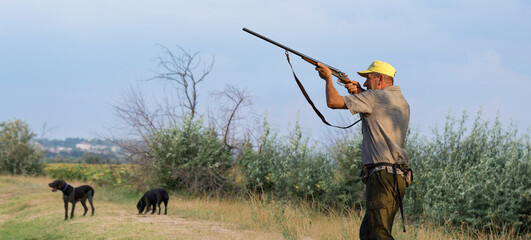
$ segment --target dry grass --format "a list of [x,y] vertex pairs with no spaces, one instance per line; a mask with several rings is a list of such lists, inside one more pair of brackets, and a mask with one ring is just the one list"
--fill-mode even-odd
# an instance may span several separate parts
[[[42,177],[34,178],[30,177],[0,176],[0,235],[2,239],[62,239],[69,238],[92,239],[358,239],[358,232],[362,216],[354,211],[347,214],[316,211],[314,207],[304,203],[296,203],[268,201],[253,196],[246,200],[199,198],[188,199],[175,195],[171,195],[167,216],[137,215],[136,202],[141,195],[126,196],[115,190],[96,187],[95,203],[96,213],[94,217],[82,217],[82,207],[78,204],[76,208],[76,216],[73,220],[63,221],[64,211],[60,193],[52,193],[46,184],[53,179]],[[393,234],[396,239],[472,239],[491,240],[530,239],[530,235],[515,238],[510,229],[502,229],[502,234],[472,233],[463,229],[437,227],[429,223],[406,225],[407,233],[401,232],[401,220],[397,217]],[[84,184],[80,182],[68,182],[75,186]]]
[[[185,217],[215,220],[234,224],[239,230],[244,229],[262,230],[281,233],[284,239],[358,239],[359,229],[363,215],[355,211],[345,214],[340,214],[336,212],[317,212],[314,207],[304,203],[290,204],[292,203],[270,201],[266,202],[256,197],[251,197],[247,200],[211,199],[203,199],[199,198],[189,199],[174,197],[171,204],[176,207],[180,215]],[[401,220],[397,214],[393,231],[393,235],[397,239],[469,239],[492,240],[529,239],[530,235],[518,237],[509,229],[502,229],[502,234],[475,233],[462,228],[440,227],[427,221],[421,225],[413,224],[406,225],[407,233],[402,232]]]

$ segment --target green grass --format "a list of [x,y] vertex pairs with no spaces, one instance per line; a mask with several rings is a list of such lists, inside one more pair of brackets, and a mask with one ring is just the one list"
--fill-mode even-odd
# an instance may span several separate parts
[[0,236],[2,236],[2,239],[62,239],[68,237],[67,232],[63,231],[57,231],[55,230],[57,226],[61,226],[63,222],[47,218],[36,218],[31,220],[18,222],[19,221],[12,221],[2,225],[0,229]]
[[[135,234],[129,234],[132,228],[149,234],[153,230],[143,227],[141,222],[129,221],[136,215],[131,210],[129,218],[123,216],[117,221],[113,221],[112,217],[118,214],[124,215],[122,206],[137,206],[130,204],[120,204],[133,202],[133,193],[128,195],[112,189],[98,188],[98,194],[95,198],[96,217],[82,217],[83,209],[80,203],[76,204],[75,218],[67,221],[63,220],[64,214],[62,195],[59,191],[54,193],[46,186],[50,179],[42,178],[32,178],[0,176],[0,239],[65,239],[69,238],[84,239],[100,239],[128,237],[132,238]],[[111,199],[116,203],[109,203]]]

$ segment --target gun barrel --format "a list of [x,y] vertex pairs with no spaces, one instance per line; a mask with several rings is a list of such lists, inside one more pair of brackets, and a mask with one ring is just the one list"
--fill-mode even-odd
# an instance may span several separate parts
[[[296,55],[297,55],[302,58],[306,61],[316,66],[319,61],[303,54],[299,52],[281,44],[264,36],[257,33],[244,27],[242,30],[251,34],[268,42],[286,50],[287,51],[291,52]],[[331,70],[333,75],[339,78],[344,78],[344,73],[335,68],[321,62],[322,64],[326,66]]]
[[264,36],[257,33],[244,27],[242,30],[247,32],[255,36],[273,44],[277,46],[295,54],[301,57],[315,62],[316,65],[318,61],[299,52],[281,44]]

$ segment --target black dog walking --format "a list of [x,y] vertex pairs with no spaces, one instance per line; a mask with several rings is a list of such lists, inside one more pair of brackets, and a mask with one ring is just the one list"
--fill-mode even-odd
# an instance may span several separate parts
[[85,216],[88,210],[87,205],[86,207],[85,201],[88,199],[92,209],[92,216],[94,215],[93,198],[94,194],[94,190],[91,186],[87,185],[83,185],[78,187],[74,187],[68,184],[63,180],[56,180],[48,185],[51,187],[53,192],[60,190],[63,192],[63,196],[65,212],[65,220],[69,219],[68,218],[68,202],[72,203],[72,207],[70,219],[74,217],[74,211],[76,202],[80,201],[85,210],[83,216]]
[[161,209],[160,205],[163,201],[165,206],[165,211],[164,213],[166,216],[167,212],[167,205],[169,198],[168,194],[166,190],[162,188],[158,188],[160,189],[153,189],[146,192],[139,201],[137,205],[137,209],[139,210],[139,214],[143,214],[141,213],[146,209],[144,213],[145,214],[146,213],[153,207],[151,214],[154,214],[157,204],[159,209],[158,215],[159,214],[160,216]]

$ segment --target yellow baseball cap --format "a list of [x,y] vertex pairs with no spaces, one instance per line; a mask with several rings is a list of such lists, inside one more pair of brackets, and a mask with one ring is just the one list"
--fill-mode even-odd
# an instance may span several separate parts
[[380,73],[383,74],[390,76],[394,78],[396,73],[396,71],[394,67],[393,67],[389,64],[385,62],[376,60],[371,64],[367,70],[361,71],[356,72],[363,77],[366,77],[369,73],[374,72]]

